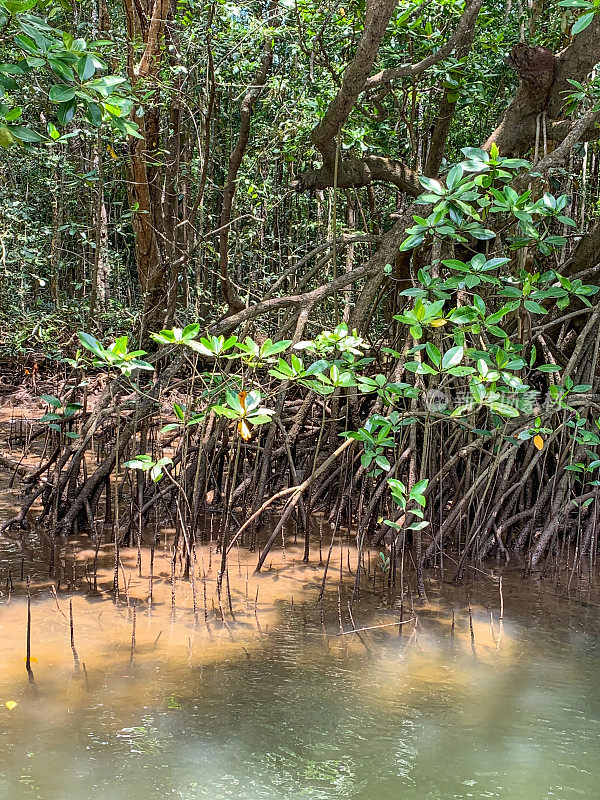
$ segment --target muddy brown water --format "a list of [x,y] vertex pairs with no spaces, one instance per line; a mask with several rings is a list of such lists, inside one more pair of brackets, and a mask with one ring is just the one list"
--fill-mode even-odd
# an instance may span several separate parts
[[[517,569],[503,573],[504,619],[500,626],[498,580],[483,574],[459,590],[440,580],[431,583],[426,607],[406,608],[407,625],[376,628],[361,635],[339,635],[337,592],[342,557],[341,611],[344,631],[351,630],[346,604],[357,554],[345,544],[333,550],[322,623],[319,596],[323,572],[316,549],[310,565],[303,565],[301,548],[292,542],[273,552],[268,572],[254,575],[255,554],[232,550],[229,566],[231,605],[222,590],[223,623],[217,593],[217,561],[212,544],[198,546],[195,572],[196,616],[191,583],[176,574],[174,604],[169,539],[164,536],[155,549],[153,603],[148,605],[150,548],[141,548],[141,577],[135,548],[120,551],[118,600],[111,591],[114,555],[110,545],[99,552],[98,595],[90,594],[84,571],[95,555],[85,538],[62,544],[55,566],[61,570],[61,589],[52,596],[47,547],[33,531],[23,541],[0,540],[0,798],[136,800],[155,798],[286,798],[360,798],[369,800],[495,798],[506,800],[566,800],[597,797],[600,774],[600,611],[596,591],[577,591],[570,598],[548,582],[524,581]],[[378,585],[353,608],[356,627],[386,625],[399,619],[398,607],[384,599]],[[32,575],[31,684],[25,668],[27,602],[19,568],[24,557]],[[69,600],[72,604],[75,654],[70,643]],[[14,583],[10,598],[5,582],[9,565]],[[466,598],[468,591],[472,609],[473,643]]]

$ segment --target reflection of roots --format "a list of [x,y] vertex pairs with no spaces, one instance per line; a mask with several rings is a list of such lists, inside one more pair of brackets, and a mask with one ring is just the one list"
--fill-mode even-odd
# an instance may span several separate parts
[[[65,577],[79,572],[97,559],[97,582],[102,599],[75,592],[67,596],[53,587],[32,584],[31,659],[39,684],[53,682],[58,691],[47,694],[62,698],[61,692],[83,689],[103,692],[109,684],[139,707],[141,695],[154,692],[164,678],[168,683],[172,669],[218,664],[224,660],[253,660],[269,642],[271,632],[288,628],[303,641],[295,657],[300,665],[324,658],[339,657],[371,670],[372,658],[363,659],[365,652],[376,655],[379,671],[393,666],[397,674],[400,655],[403,672],[417,673],[421,686],[434,679],[441,666],[441,642],[467,657],[471,653],[469,619],[462,590],[445,587],[462,606],[454,621],[443,601],[419,609],[418,636],[413,615],[408,615],[405,626],[400,624],[398,606],[382,609],[379,594],[365,591],[352,612],[349,607],[358,557],[356,546],[336,544],[330,559],[322,619],[318,599],[325,567],[302,563],[303,547],[288,541],[285,554],[281,549],[272,551],[271,575],[254,574],[254,555],[246,550],[235,552],[227,571],[231,602],[224,602],[224,620],[219,609],[218,567],[213,544],[197,545],[195,552],[196,579],[206,592],[200,591],[196,609],[192,589],[179,561],[175,581],[171,580],[172,559],[169,548],[154,553],[147,547],[141,548],[141,571],[136,548],[121,550],[119,569],[121,589],[117,603],[112,594],[114,545],[102,546],[99,551],[71,547],[63,555]],[[23,679],[24,596],[0,607],[0,620],[4,640],[2,689]],[[497,646],[483,607],[472,610],[478,661],[494,661]],[[497,591],[486,577],[482,591],[488,591],[492,607],[498,607]],[[510,652],[510,638],[506,639],[502,652]],[[149,600],[149,581],[153,581],[152,604]],[[122,680],[131,677],[135,667],[135,681]],[[144,675],[152,675],[146,686]],[[26,593],[24,582],[19,591]]]

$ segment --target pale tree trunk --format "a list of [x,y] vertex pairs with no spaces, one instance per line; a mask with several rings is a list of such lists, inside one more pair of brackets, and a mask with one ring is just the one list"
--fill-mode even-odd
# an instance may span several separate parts
[[107,212],[104,200],[104,184],[103,155],[102,151],[103,141],[99,131],[93,161],[97,176],[97,180],[93,212],[94,228],[95,233],[94,240],[94,252],[89,315],[89,321],[93,324],[96,310],[105,310],[110,292],[110,265],[108,259],[108,243]]
[[[93,205],[92,214],[94,229],[94,253],[92,274],[89,319],[93,323],[96,310],[104,310],[110,295],[110,284],[111,272],[108,257],[108,224],[107,211],[104,199],[104,171],[103,154],[104,142],[100,131],[98,131],[92,162],[97,176],[97,181],[95,189],[95,201]],[[98,5],[92,3],[92,31],[95,38],[100,32],[107,33],[109,25],[107,12],[103,0],[99,0]]]
[[52,204],[52,236],[50,248],[50,255],[51,277],[50,286],[52,298],[56,305],[60,305],[59,281],[60,265],[60,256],[62,241],[62,235],[61,228],[63,221],[63,180],[62,173],[59,169],[57,160],[54,177],[55,179],[55,189]]

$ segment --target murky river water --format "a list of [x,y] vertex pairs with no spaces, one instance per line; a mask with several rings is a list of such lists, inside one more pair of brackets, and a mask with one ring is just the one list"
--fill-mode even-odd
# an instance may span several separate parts
[[[204,548],[197,561],[195,622],[190,582],[177,579],[173,606],[169,551],[156,551],[153,608],[148,609],[148,550],[142,552],[142,578],[136,565],[136,550],[122,552],[120,599],[86,597],[82,570],[94,553],[78,553],[79,591],[67,590],[72,565],[64,562],[63,588],[56,597],[36,587],[32,594],[31,663],[35,683],[29,683],[24,665],[27,606],[23,585],[17,586],[19,553],[11,553],[15,586],[10,600],[4,585],[0,605],[0,799],[39,798],[46,800],[150,800],[154,798],[269,798],[273,800],[356,798],[363,800],[450,800],[456,798],[501,798],[505,800],[568,800],[600,796],[600,609],[589,599],[556,600],[555,592],[512,573],[504,577],[505,621],[500,631],[498,584],[489,578],[470,588],[474,639],[472,647],[465,591],[431,585],[429,606],[404,615],[419,618],[402,626],[375,629],[362,635],[338,636],[337,589],[339,562],[333,562],[323,629],[317,599],[324,566],[303,566],[298,548],[274,555],[271,572],[255,577],[242,556],[231,556],[231,603],[222,597],[227,625],[222,624],[216,592],[216,559]],[[357,627],[397,621],[399,612],[365,597],[353,611]],[[69,597],[73,607],[74,653],[69,642]],[[111,563],[104,563],[100,586],[110,583]],[[343,587],[341,607],[345,631],[350,628]]]

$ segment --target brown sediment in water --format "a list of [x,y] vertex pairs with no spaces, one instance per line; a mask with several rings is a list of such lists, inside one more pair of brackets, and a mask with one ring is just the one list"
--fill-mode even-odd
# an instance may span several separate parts
[[[114,545],[104,544],[98,552],[97,593],[91,592],[84,568],[91,565],[97,552],[83,536],[60,542],[63,588],[55,593],[47,576],[32,582],[31,662],[35,683],[30,685],[25,668],[27,603],[25,581],[14,579],[12,594],[0,597],[0,635],[3,645],[0,661],[0,719],[9,742],[53,741],[55,728],[62,742],[74,728],[94,738],[93,753],[106,742],[117,742],[154,715],[172,715],[178,741],[185,747],[185,725],[191,713],[222,715],[224,728],[235,741],[234,719],[248,694],[259,693],[268,716],[270,704],[285,690],[280,682],[314,679],[318,692],[327,692],[327,675],[339,675],[358,715],[385,715],[403,707],[419,710],[435,702],[437,708],[468,706],[468,722],[488,728],[513,711],[519,693],[507,691],[514,705],[505,710],[498,685],[509,687],[517,671],[537,671],[536,647],[523,646],[519,633],[527,608],[556,609],[558,624],[568,631],[568,603],[543,589],[532,604],[531,583],[524,584],[517,571],[505,575],[505,617],[500,635],[498,580],[481,573],[466,589],[442,582],[429,583],[426,607],[404,599],[405,625],[390,625],[400,621],[399,598],[383,598],[379,582],[374,592],[368,580],[351,612],[356,627],[379,626],[362,634],[339,635],[338,596],[345,634],[353,627],[347,605],[352,595],[357,554],[352,544],[333,547],[321,622],[319,596],[325,567],[317,558],[305,565],[302,545],[288,538],[284,548],[273,549],[265,573],[254,573],[257,554],[241,548],[231,551],[228,563],[232,615],[223,580],[219,604],[217,577],[220,561],[214,542],[195,545],[196,614],[191,581],[184,576],[183,564],[177,557],[174,585],[172,581],[172,532],[164,531],[154,550],[152,605],[149,601],[151,547],[141,547],[141,576],[137,548],[120,548],[118,598],[113,589]],[[567,674],[554,677],[565,682],[578,678]],[[266,726],[277,726],[276,713]]]
[[[190,648],[201,650],[203,661],[222,658],[260,646],[262,636],[277,623],[280,604],[317,607],[325,566],[317,561],[304,564],[302,546],[289,541],[284,549],[273,550],[265,572],[255,573],[256,554],[238,547],[229,553],[226,581],[219,582],[220,555],[214,542],[195,545],[194,582],[183,576],[183,561],[173,555],[171,535],[163,531],[162,541],[152,550],[148,547],[134,548],[119,549],[118,594],[114,590],[114,544],[103,544],[97,554],[83,535],[61,543],[52,578],[42,574],[43,564],[38,565],[32,581],[32,655],[37,658],[37,671],[57,668],[72,663],[68,604],[72,602],[74,635],[80,660],[85,663],[89,675],[110,657],[117,660],[130,656],[133,612],[136,608],[137,621],[134,654],[135,662],[151,652],[153,658],[178,661],[188,659]],[[6,586],[0,604],[0,634],[4,643],[4,674],[22,663],[25,577],[32,565],[11,555],[5,562],[5,569],[12,562],[10,599]],[[343,622],[347,630],[352,628],[346,610],[347,596],[354,580],[357,558],[354,545],[333,548],[326,584],[328,622],[334,613],[333,598],[341,581],[344,604]],[[374,609],[372,601],[356,608],[357,627],[390,623],[390,613],[398,617],[396,609]],[[372,631],[379,638],[399,635],[397,626]],[[437,610],[433,605],[418,612],[432,616]],[[399,631],[408,636],[412,622],[407,621]],[[63,591],[56,593],[57,575],[62,576]],[[152,556],[152,600],[150,604],[150,561]],[[354,648],[357,644],[345,641],[344,646]]]
[[[120,703],[155,702],[163,691],[163,681],[156,676],[182,669],[202,669],[230,660],[254,658],[280,623],[284,608],[311,622],[314,629],[298,659],[314,660],[318,651],[325,651],[332,657],[363,659],[366,645],[354,634],[339,637],[337,627],[337,594],[340,572],[339,553],[342,553],[342,594],[345,604],[350,595],[357,556],[354,547],[334,548],[329,568],[324,631],[318,627],[318,601],[323,576],[324,564],[302,562],[303,548],[289,541],[285,549],[273,551],[267,572],[255,573],[256,554],[242,549],[232,551],[228,565],[231,609],[224,580],[219,593],[218,569],[219,561],[214,544],[197,544],[195,566],[196,612],[191,581],[181,576],[181,566],[176,558],[176,579],[171,581],[173,556],[168,536],[154,551],[152,599],[149,603],[150,547],[141,547],[141,571],[136,548],[120,549],[118,599],[113,589],[114,547],[105,544],[99,552],[97,576],[98,593],[89,592],[81,575],[94,560],[95,550],[71,541],[68,558],[63,557],[64,574],[79,574],[78,591],[56,592],[52,581],[42,580],[32,584],[31,655],[37,690],[66,693],[105,691],[109,680],[114,700]],[[418,675],[421,682],[433,679],[439,665],[435,642],[441,628],[450,635],[450,615],[440,621],[441,607],[438,603],[419,609],[419,628],[414,633],[415,615],[410,613],[404,625],[398,625],[398,608],[379,607],[379,597],[367,595],[353,608],[356,627],[386,625],[367,632],[368,641],[375,646],[397,641],[399,634],[406,643],[402,653],[393,657],[397,671]],[[14,580],[10,599],[5,589],[0,602],[0,636],[3,642],[0,700],[23,699],[29,693],[24,678],[26,604],[23,584]],[[478,619],[485,610],[476,608],[475,634],[479,659],[497,658],[498,650],[486,623]],[[470,648],[468,623],[463,615],[453,634],[456,646],[466,651]],[[341,615],[346,632],[353,627],[346,612]],[[505,634],[502,644],[504,656],[509,650],[509,637]],[[435,629],[435,636],[426,632],[430,623]],[[72,610],[72,642],[70,620],[70,605]],[[368,656],[363,667],[368,670]]]
[[[428,585],[428,604],[421,605],[406,591],[400,620],[400,597],[386,591],[387,576],[379,567],[378,551],[371,552],[372,574],[363,578],[360,597],[349,613],[358,553],[345,534],[336,535],[327,572],[322,628],[319,600],[325,570],[317,543],[313,542],[309,564],[303,562],[304,549],[288,535],[284,547],[273,548],[262,573],[255,573],[257,554],[238,547],[229,552],[227,576],[219,583],[220,556],[215,542],[195,544],[193,581],[187,576],[179,553],[173,557],[173,532],[163,529],[153,550],[147,545],[137,548],[118,548],[118,591],[114,591],[115,551],[113,543],[103,544],[97,552],[86,535],[51,540],[40,530],[12,533],[0,543],[0,634],[3,644],[0,678],[0,712],[5,701],[29,702],[33,695],[53,695],[57,704],[87,704],[94,695],[126,706],[162,702],[171,678],[187,670],[198,671],[241,660],[260,658],[270,637],[282,624],[283,615],[291,612],[309,633],[296,657],[299,664],[318,664],[322,657],[353,662],[350,679],[361,685],[376,658],[379,672],[387,676],[377,697],[383,704],[391,698],[438,684],[466,689],[472,677],[467,660],[465,669],[449,668],[439,641],[451,639],[453,648],[487,666],[510,661],[516,644],[510,622],[510,606],[518,601],[521,612],[529,594],[519,587],[520,575],[516,571],[504,586],[508,612],[501,624],[497,576],[481,570],[480,580],[468,589],[447,586],[443,578]],[[25,579],[31,575],[31,651],[35,690],[27,683],[25,638],[27,613]],[[0,514],[5,516],[17,502],[4,472]],[[355,626],[370,631],[339,636],[339,616],[346,634]],[[23,463],[34,466],[40,456],[30,452]],[[322,545],[323,562],[327,560],[328,546]],[[330,542],[330,529],[323,540]]]
[[[141,575],[136,548],[120,549],[118,600],[113,590],[113,545],[104,545],[99,554],[97,575],[98,593],[89,592],[82,574],[93,561],[96,552],[90,548],[76,549],[70,541],[68,555],[62,554],[64,575],[74,570],[79,577],[77,591],[53,593],[54,581],[45,578],[32,584],[32,650],[38,675],[72,665],[68,602],[72,603],[74,636],[79,656],[91,679],[94,669],[103,668],[109,662],[130,660],[133,615],[136,608],[136,632],[133,660],[138,663],[151,653],[152,660],[180,662],[189,660],[191,650],[201,654],[202,663],[234,656],[246,657],[247,649],[260,647],[261,637],[278,622],[278,604],[311,602],[315,605],[321,586],[322,566],[302,564],[302,547],[290,545],[285,550],[274,551],[267,572],[254,573],[256,554],[243,550],[231,553],[228,568],[232,616],[225,581],[218,590],[219,557],[214,544],[195,545],[196,614],[191,582],[181,576],[179,560],[174,585],[171,580],[172,551],[169,545],[155,547],[151,605],[149,601],[150,547],[141,547]],[[5,588],[0,602],[0,633],[3,643],[3,678],[22,669],[25,641],[25,616],[24,585],[14,576],[10,596]]]

